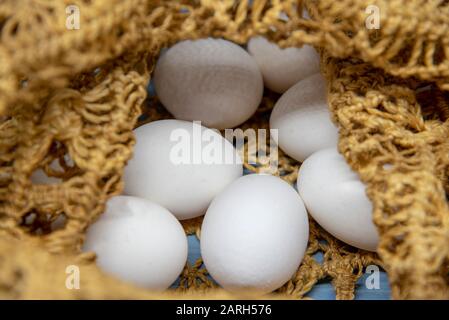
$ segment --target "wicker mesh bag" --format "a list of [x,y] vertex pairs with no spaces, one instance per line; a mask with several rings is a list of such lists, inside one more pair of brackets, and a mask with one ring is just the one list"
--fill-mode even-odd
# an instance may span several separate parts
[[[184,267],[179,288],[162,293],[154,293],[122,283],[101,273],[94,264],[94,254],[80,252],[85,230],[104,210],[107,199],[122,192],[122,170],[131,156],[134,143],[133,128],[144,122],[170,117],[155,98],[147,98],[147,85],[160,49],[180,40],[210,36],[223,37],[243,45],[254,34],[264,35],[283,46],[300,46],[305,43],[315,45],[321,51],[321,69],[328,82],[328,98],[333,120],[339,127],[339,150],[365,183],[374,208],[374,220],[381,237],[377,255],[344,245],[311,221],[310,241],[305,258],[294,277],[275,293],[274,297],[301,298],[321,279],[330,278],[339,299],[354,299],[355,284],[367,265],[379,264],[388,272],[393,298],[449,298],[449,214],[447,197],[449,184],[449,2],[442,0],[256,0],[252,1],[182,0],[4,0],[0,5],[0,298],[172,298],[183,297],[234,298],[219,289],[209,280],[201,261]],[[266,128],[268,115],[277,96],[267,92],[257,114],[242,127]],[[278,174],[291,183],[295,181],[299,164],[281,153]],[[66,290],[66,267],[74,264],[81,267],[81,290]],[[381,28],[376,30],[366,28],[366,8],[371,4],[381,9]],[[62,181],[54,185],[34,185],[29,177],[39,168]],[[67,30],[66,7],[75,4],[80,10],[80,30]],[[201,217],[184,223],[186,233],[200,236]],[[50,225],[62,215],[67,221],[62,228],[51,232]],[[258,173],[267,169],[263,164],[256,166],[245,163],[247,169]],[[311,256],[319,251],[324,254],[324,262],[318,263]],[[312,19],[302,18],[303,7],[307,8]],[[49,165],[54,161],[60,162],[60,171]]]

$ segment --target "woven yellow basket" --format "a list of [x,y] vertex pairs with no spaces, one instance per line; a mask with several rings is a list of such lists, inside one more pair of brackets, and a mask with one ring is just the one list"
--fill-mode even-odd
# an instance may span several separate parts
[[[367,193],[374,206],[374,220],[381,237],[377,255],[346,246],[322,230],[312,221],[307,253],[295,276],[272,296],[300,299],[322,278],[331,277],[338,299],[353,299],[356,282],[368,264],[379,264],[388,272],[393,299],[449,298],[449,215],[447,195],[449,191],[449,2],[440,0],[272,0],[237,1],[229,0],[89,0],[4,0],[0,7],[0,298],[233,298],[210,282],[201,261],[185,267],[179,288],[162,293],[154,293],[124,284],[101,273],[95,265],[93,255],[80,253],[85,230],[103,211],[108,198],[121,193],[123,168],[132,154],[134,139],[132,131],[143,112],[145,121],[169,117],[155,99],[146,99],[146,89],[159,50],[183,39],[211,36],[226,38],[242,45],[254,34],[264,35],[282,46],[300,46],[305,43],[315,45],[321,51],[321,69],[328,82],[328,98],[334,121],[339,127],[339,150],[367,186]],[[267,116],[277,97],[268,92],[257,114],[242,127],[267,128]],[[296,181],[299,164],[281,153],[279,175],[290,182]],[[74,264],[81,267],[81,290],[68,290],[65,286],[67,266]],[[34,185],[29,177],[39,168],[63,181],[56,185]],[[368,28],[367,21],[372,6],[380,10],[380,28]],[[184,223],[186,233],[200,235],[201,218]],[[49,225],[62,215],[66,218],[65,227],[52,232]],[[319,251],[325,254],[323,263],[316,262],[311,256]],[[62,170],[57,172],[48,165],[59,159]],[[250,171],[259,172],[267,168],[245,164]],[[79,10],[79,30],[71,16]],[[301,17],[305,6],[312,19]],[[65,162],[68,155],[75,165]]]

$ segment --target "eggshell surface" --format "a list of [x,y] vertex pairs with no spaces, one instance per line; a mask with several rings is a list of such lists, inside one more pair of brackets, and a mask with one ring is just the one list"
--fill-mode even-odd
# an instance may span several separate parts
[[156,92],[161,102],[177,119],[201,121],[204,126],[219,129],[232,128],[246,121],[256,110],[261,101],[263,93],[263,79],[260,71],[254,59],[241,47],[227,40],[209,38],[207,39],[181,41],[166,51],[157,62],[154,75],[154,83]]
[[318,73],[299,82],[282,95],[275,105],[270,118],[270,129],[274,129],[278,130],[278,145],[286,154],[301,162],[313,153],[322,149],[336,146],[338,142],[338,128],[332,123],[327,103],[325,81],[323,77]]
[[307,213],[302,201],[297,192],[287,183],[279,178],[270,175],[252,174],[238,179],[213,200],[205,216],[202,227],[200,244],[202,257],[206,267],[210,274],[221,286],[230,291],[268,293],[280,287],[291,278],[299,266],[306,250],[309,232]]
[[156,202],[166,208],[181,220],[196,217],[204,214],[212,199],[233,181],[241,176],[243,172],[242,162],[233,145],[216,132],[193,122],[177,120],[160,120],[143,125],[135,130],[136,140],[133,157],[125,168],[124,180],[125,184],[124,192],[128,195],[140,197]]
[[365,187],[357,175],[349,166],[342,155],[334,147],[316,152],[305,161],[300,168],[297,184],[298,190],[305,204],[308,211],[323,228],[342,241],[359,248],[375,252],[379,240],[378,233],[372,219],[372,205],[365,192]]
[[84,251],[94,251],[97,255],[96,263],[102,270],[115,276],[122,280],[136,285],[154,290],[165,290],[175,281],[183,269],[187,259],[187,252],[188,248],[186,235],[179,221],[166,209],[148,200],[126,196],[117,196],[110,199],[107,203],[107,209],[97,222],[93,224],[88,228],[84,245]]
[[264,37],[258,36],[250,39],[247,47],[248,51],[255,59],[262,73],[265,86],[271,90],[278,93],[283,93],[301,80],[319,72],[320,71],[319,60],[319,55],[313,47],[306,45],[300,48],[295,47],[282,49],[276,44],[271,42]]

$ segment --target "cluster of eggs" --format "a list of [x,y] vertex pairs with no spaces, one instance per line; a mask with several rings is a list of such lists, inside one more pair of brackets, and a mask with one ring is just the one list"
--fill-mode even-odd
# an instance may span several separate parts
[[[97,252],[97,264],[106,271],[123,279],[148,288],[164,290],[176,280],[186,263],[188,248],[186,236],[179,221],[205,215],[201,231],[201,255],[207,269],[214,280],[224,288],[231,291],[253,291],[268,293],[282,286],[292,277],[304,257],[309,235],[307,212],[327,231],[348,244],[367,250],[375,250],[378,242],[377,233],[371,218],[371,205],[365,194],[364,186],[336,149],[338,133],[330,118],[326,96],[325,81],[319,72],[319,56],[312,47],[282,49],[260,36],[250,40],[246,50],[231,42],[220,39],[206,39],[180,42],[166,51],[158,61],[154,75],[154,86],[160,100],[176,119],[151,122],[136,129],[136,144],[133,157],[125,169],[125,195],[109,199],[105,213],[88,230],[83,250]],[[276,176],[261,174],[243,175],[243,164],[232,143],[226,140],[216,129],[233,128],[248,120],[254,113],[261,102],[264,86],[275,92],[282,93],[271,114],[270,127],[278,130],[278,146],[287,154],[302,163],[296,188]],[[203,148],[212,154],[231,154],[236,161],[228,162],[207,162],[201,157],[195,161],[195,151]],[[192,150],[178,150],[182,139]],[[177,158],[180,151],[187,153],[187,162]]]

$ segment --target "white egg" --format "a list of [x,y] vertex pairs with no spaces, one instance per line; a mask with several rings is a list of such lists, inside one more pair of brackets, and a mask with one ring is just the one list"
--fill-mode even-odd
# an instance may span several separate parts
[[269,41],[263,37],[259,36],[251,39],[248,44],[247,48],[249,52],[255,59],[261,70],[266,88],[279,93],[283,93],[299,81],[320,71],[320,66],[319,55],[313,47],[306,45],[300,48],[295,47],[282,49],[276,44]]
[[99,220],[88,228],[83,250],[97,252],[97,265],[104,271],[113,275],[122,280],[136,285],[154,290],[165,290],[175,281],[184,268],[187,258],[188,247],[187,238],[179,221],[166,209],[148,200],[135,197],[123,196],[115,196],[108,201],[106,210]]
[[160,204],[171,212],[179,219],[188,219],[204,214],[213,198],[229,184],[243,174],[242,162],[233,145],[214,130],[209,129],[193,122],[177,120],[162,120],[143,125],[135,130],[136,140],[133,157],[129,162],[125,169],[124,179],[125,183],[125,194],[145,198]]
[[377,231],[372,219],[372,205],[365,192],[365,187],[356,173],[352,171],[343,156],[339,154],[334,147],[316,152],[305,161],[300,168],[297,184],[298,189],[308,211],[321,226],[335,237],[353,246],[370,251],[376,251],[379,239]]
[[336,146],[338,142],[338,130],[331,120],[326,97],[325,79],[318,73],[299,82],[287,91],[276,103],[271,115],[270,122],[270,129],[278,129],[278,145],[284,152],[293,158],[301,162],[313,153],[319,150],[330,147]]
[[210,274],[221,286],[230,291],[255,292],[263,294],[268,293],[282,286],[294,275],[302,260],[307,246],[309,231],[307,214],[303,203],[297,192],[286,182],[277,177],[266,175],[251,174],[240,178],[233,183],[222,193],[213,200],[205,216],[201,231],[201,254],[206,267]]
[[204,126],[221,129],[235,127],[247,120],[256,110],[261,101],[263,93],[263,80],[259,69],[253,58],[241,47],[227,40],[207,38],[193,41],[189,40],[180,42],[172,47],[158,60],[154,75],[154,83],[156,92],[163,105],[178,119],[202,121]]

